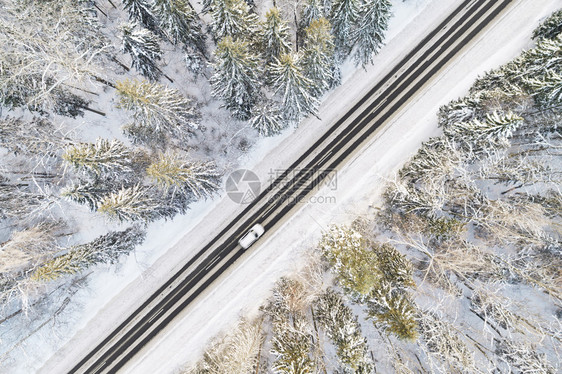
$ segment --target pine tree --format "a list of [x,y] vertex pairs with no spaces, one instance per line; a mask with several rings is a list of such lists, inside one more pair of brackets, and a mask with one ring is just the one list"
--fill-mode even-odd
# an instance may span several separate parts
[[315,97],[319,97],[330,88],[334,80],[333,69],[335,65],[333,37],[330,31],[330,24],[324,17],[311,22],[309,27],[305,30],[306,34],[304,43],[305,49],[303,55],[302,62],[304,75],[313,82],[313,93]]
[[137,185],[132,187],[122,188],[118,191],[106,196],[99,205],[98,211],[106,214],[111,218],[117,219],[122,222],[127,221],[132,222],[143,221],[147,223],[163,218],[172,218],[178,211],[172,206],[166,203],[158,193],[152,189],[145,186]]
[[454,123],[459,122],[467,122],[476,119],[482,119],[480,113],[483,111],[481,101],[477,98],[471,96],[467,96],[450,102],[444,106],[440,107],[438,116],[439,122],[438,121],[439,127],[445,128]]
[[445,136],[452,140],[471,148],[478,150],[485,148],[498,146],[506,142],[511,137],[513,133],[523,122],[523,118],[511,112],[505,114],[501,114],[495,112],[491,114],[487,113],[485,121],[475,120],[467,122],[460,122],[454,123],[444,129]]
[[532,94],[540,105],[547,108],[562,103],[562,75],[552,70],[547,70],[545,76],[542,78],[534,78],[524,79],[524,83],[529,87]]
[[281,18],[280,12],[278,8],[273,7],[265,15],[266,19],[261,25],[258,36],[264,58],[266,63],[272,63],[274,58],[278,58],[283,54],[290,52],[289,29],[287,22]]
[[392,285],[393,288],[403,290],[409,287],[415,286],[413,278],[413,270],[412,263],[394,247],[387,243],[380,245],[371,243],[372,249],[375,253],[377,258],[377,268],[382,275],[382,279],[381,284],[385,282]]
[[271,343],[271,352],[275,357],[272,367],[276,373],[295,374],[310,374],[314,373],[314,361],[310,358],[311,342],[311,335],[304,327],[304,321],[298,318],[292,326],[287,323],[280,324],[275,327],[275,331]]
[[87,205],[91,211],[96,211],[104,197],[111,192],[111,189],[99,182],[77,181],[79,182],[72,182],[61,190],[61,196],[77,203]]
[[259,66],[259,61],[258,57],[250,52],[248,42],[240,40],[234,40],[228,36],[221,40],[218,44],[215,53],[215,57],[216,61],[213,65],[214,73],[211,79],[211,83],[213,90],[213,96],[220,98],[224,101],[224,106],[232,112],[235,117],[242,119],[248,119],[257,97],[260,85],[259,77],[261,73]]
[[[199,128],[199,123],[200,115],[193,100],[183,95],[177,90],[158,83],[151,83],[147,81],[125,80],[126,81],[117,82],[116,87],[119,100],[118,107],[132,111],[135,122],[141,124],[149,129],[154,136],[164,135],[177,137],[181,139],[193,132],[194,130]],[[150,138],[149,130],[144,133]]]
[[359,373],[371,373],[374,368],[371,360],[368,355],[368,347],[366,339],[361,332],[361,328],[357,317],[349,307],[345,305],[343,298],[337,293],[330,288],[315,301],[315,315],[316,319],[336,346],[338,359],[342,365],[352,372]]
[[258,21],[257,15],[251,13],[247,4],[244,0],[213,0],[211,7],[211,15],[213,19],[211,23],[211,30],[214,36],[215,40],[220,40],[228,36],[234,38],[245,38],[249,39],[254,32],[254,28]]
[[143,28],[139,29],[136,23],[125,24],[120,27],[122,40],[123,41],[122,48],[123,52],[130,54],[132,59],[132,65],[144,76],[151,80],[157,80],[162,73],[155,63],[161,58],[162,53],[156,35],[147,29]]
[[344,226],[332,226],[329,232],[323,236],[319,246],[324,256],[328,261],[332,270],[335,274],[338,282],[354,299],[360,299],[368,294],[380,283],[382,276],[378,268],[378,259],[376,253],[369,248],[369,243],[365,240],[359,232]]
[[388,28],[388,22],[391,15],[391,4],[389,0],[365,0],[360,6],[357,27],[354,31],[353,36],[354,43],[357,47],[354,57],[357,65],[360,63],[364,67],[369,63],[373,63],[373,55],[379,51],[383,43],[385,34]]
[[340,59],[346,56],[353,47],[354,39],[353,37],[355,25],[359,15],[359,5],[357,0],[335,0],[332,2],[329,19],[332,26],[332,30],[335,40],[336,51]]
[[205,48],[204,40],[205,36],[202,30],[197,14],[189,4],[187,0],[155,0],[153,8],[159,22],[159,27],[164,33],[170,42],[176,45],[180,43],[196,48],[204,54]]
[[67,147],[62,157],[67,163],[73,166],[78,170],[91,173],[97,176],[104,174],[110,174],[117,177],[120,173],[132,171],[131,166],[131,162],[132,154],[131,150],[120,141],[115,139],[110,140],[98,138],[95,143],[83,143]]
[[257,104],[252,108],[251,115],[249,122],[251,126],[257,130],[261,135],[270,136],[277,134],[284,128],[279,110],[275,102],[268,100],[259,100]]
[[309,27],[312,22],[321,18],[325,18],[325,13],[323,5],[321,0],[306,0],[306,3],[302,11],[299,23],[299,29],[302,31]]
[[313,82],[304,76],[297,55],[286,54],[275,60],[270,69],[269,74],[270,83],[280,100],[280,110],[286,122],[291,123],[298,123],[302,117],[305,117],[311,114],[316,115],[319,103],[317,99],[312,95],[313,87]]
[[416,314],[416,308],[407,293],[402,292],[395,288],[389,283],[385,282],[379,287],[374,289],[367,302],[369,318],[374,319],[375,325],[381,327],[386,331],[395,335],[399,338],[405,340],[416,340],[418,336],[417,330],[418,326],[415,316]]
[[562,9],[555,12],[543,22],[540,26],[536,28],[533,32],[532,39],[538,39],[543,38],[552,39],[556,38],[562,31]]
[[218,190],[220,181],[221,175],[217,170],[214,162],[210,162],[190,161],[173,154],[161,154],[156,162],[154,162],[147,168],[146,172],[149,177],[155,181],[159,188],[165,191],[172,189],[177,192],[187,196],[193,195],[197,198],[210,197]]
[[151,0],[122,0],[125,9],[128,13],[130,21],[141,24],[144,27],[152,31],[156,31],[156,25],[157,23],[155,19]]
[[120,256],[127,254],[144,241],[145,232],[136,226],[132,226],[126,230],[118,232],[110,232],[88,243],[71,247],[65,254],[56,257],[38,267],[31,276],[31,280],[38,282],[44,282],[54,280],[63,276],[77,273],[97,264],[108,263],[114,263],[118,260]]

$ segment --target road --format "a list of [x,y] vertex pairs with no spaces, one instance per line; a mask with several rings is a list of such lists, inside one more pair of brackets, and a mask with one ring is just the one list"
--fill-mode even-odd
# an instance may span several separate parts
[[245,209],[161,287],[72,369],[70,373],[115,373],[121,368],[200,294],[245,252],[236,242],[254,223],[262,223],[268,235],[298,208],[296,202],[315,192],[319,185],[331,176],[332,171],[342,167],[363,145],[425,85],[431,80],[487,25],[510,4],[513,0],[466,0],[433,30],[360,100],[322,135],[320,139],[271,184]]

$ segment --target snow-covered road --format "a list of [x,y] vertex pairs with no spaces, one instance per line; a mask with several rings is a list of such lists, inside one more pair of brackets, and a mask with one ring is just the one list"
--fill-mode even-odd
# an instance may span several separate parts
[[[322,189],[317,196],[334,197],[337,203],[332,200],[307,204],[276,233],[258,247],[254,247],[225,275],[190,307],[156,340],[152,342],[126,370],[132,373],[172,373],[183,363],[197,357],[209,339],[236,321],[240,315],[255,311],[277,278],[298,268],[305,249],[313,245],[325,227],[333,222],[346,222],[365,212],[370,204],[375,204],[386,179],[414,152],[422,141],[437,133],[435,114],[439,106],[465,93],[477,75],[508,60],[529,44],[529,35],[540,19],[561,5],[551,0],[520,0],[474,43],[466,47],[461,58],[449,64],[441,77],[425,88],[424,94],[416,98],[359,154],[342,170],[338,170],[338,190]],[[191,214],[152,227],[147,241],[138,252],[139,263],[132,258],[117,275],[108,273],[93,279],[91,286],[97,295],[83,294],[84,310],[76,314],[73,326],[63,339],[69,342],[54,354],[39,370],[45,373],[64,373],[93,346],[112,330],[121,319],[174,272],[224,224],[243,208],[226,198],[209,203],[201,202],[193,206]],[[322,120],[310,119],[293,132],[287,131],[281,136],[263,140],[242,164],[257,173],[265,183],[270,173],[289,164],[359,98],[424,36],[424,32],[452,11],[461,1],[412,1],[396,1],[396,13],[390,33],[391,40],[367,70],[353,70],[351,65],[346,67],[345,82],[325,99],[320,112]],[[34,361],[17,368],[19,372],[36,371],[50,354],[48,347],[42,347]],[[420,11],[420,15],[412,22],[407,21]]]

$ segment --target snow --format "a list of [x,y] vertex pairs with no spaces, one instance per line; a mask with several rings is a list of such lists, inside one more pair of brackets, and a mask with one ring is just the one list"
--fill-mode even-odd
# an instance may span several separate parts
[[[150,343],[126,369],[132,373],[174,372],[184,363],[196,359],[209,339],[235,323],[239,316],[253,313],[267,296],[272,285],[280,276],[294,272],[302,263],[301,258],[331,223],[345,223],[364,213],[378,202],[378,196],[385,183],[408,157],[413,154],[422,141],[437,133],[435,114],[440,105],[464,94],[477,75],[510,59],[530,43],[529,35],[540,19],[555,10],[556,3],[546,0],[522,0],[514,5],[499,23],[479,37],[479,41],[466,47],[462,57],[449,64],[441,76],[424,87],[424,93],[418,96],[343,169],[338,171],[338,187],[336,191],[322,189],[317,196],[334,196],[338,204],[305,204],[300,211],[274,233],[265,236],[259,247],[255,246],[193,304],[182,313],[174,324],[166,329],[159,339]],[[65,372],[102,339],[170,275],[176,271],[221,227],[243,208],[224,197],[192,204],[189,214],[164,222],[158,222],[150,226],[146,242],[122,263],[117,271],[109,267],[90,276],[88,287],[78,291],[71,302],[72,308],[58,317],[57,337],[49,324],[25,342],[25,347],[11,360],[3,360],[4,369],[12,373],[42,372],[47,373]],[[287,129],[279,136],[261,139],[251,151],[238,160],[241,167],[250,168],[265,181],[269,172],[289,164],[349,107],[370,88],[372,82],[381,77],[403,56],[403,52],[423,38],[423,30],[429,29],[458,5],[460,1],[441,2],[436,0],[398,1],[393,1],[395,14],[391,21],[388,43],[367,70],[355,69],[352,62],[344,66],[344,84],[326,96],[320,110],[321,120],[309,119],[297,129]]]

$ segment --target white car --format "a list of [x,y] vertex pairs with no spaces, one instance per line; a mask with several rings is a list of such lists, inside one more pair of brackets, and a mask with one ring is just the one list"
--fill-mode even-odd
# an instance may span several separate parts
[[255,224],[244,236],[239,239],[239,243],[242,248],[247,249],[264,234],[265,230],[263,226],[259,224]]

